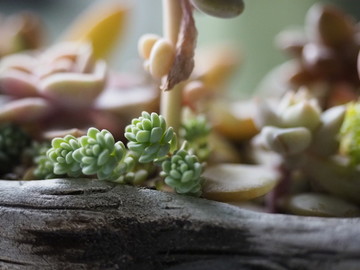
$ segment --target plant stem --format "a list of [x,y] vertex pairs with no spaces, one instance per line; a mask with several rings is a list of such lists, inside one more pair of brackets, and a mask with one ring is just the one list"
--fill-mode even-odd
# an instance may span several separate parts
[[[180,126],[181,120],[182,93],[181,85],[178,84],[172,89],[168,91],[163,91],[161,95],[160,109],[160,113],[166,120],[168,125],[172,127],[177,134]],[[168,39],[173,45],[175,48],[178,38],[182,17],[182,9],[181,0],[162,0],[163,6],[163,28],[164,38]]]

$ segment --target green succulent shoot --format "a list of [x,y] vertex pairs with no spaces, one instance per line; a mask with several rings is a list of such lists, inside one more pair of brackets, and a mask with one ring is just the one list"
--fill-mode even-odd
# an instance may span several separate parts
[[340,152],[348,156],[352,165],[358,165],[360,162],[360,103],[350,103],[347,107],[345,116],[344,121],[341,127],[339,136],[340,140]]
[[57,177],[57,176],[54,172],[54,162],[49,159],[47,155],[47,152],[51,147],[50,143],[46,142],[47,143],[35,143],[32,145],[33,157],[34,155],[33,161],[36,166],[36,167],[33,173],[35,178],[38,179],[52,179]]
[[96,174],[99,180],[111,180],[117,177],[116,168],[125,156],[126,152],[125,145],[121,142],[115,142],[114,138],[110,132],[106,130],[99,131],[97,128],[90,128],[85,136],[79,138],[80,147],[73,152],[73,158],[80,164],[81,170],[84,175],[94,175]]
[[74,159],[73,155],[75,151],[81,147],[79,142],[77,138],[71,135],[67,135],[63,138],[56,138],[52,140],[52,146],[47,152],[47,156],[53,164],[53,170],[54,174],[59,175],[67,175],[71,177],[79,177],[82,173],[82,169],[79,163]]
[[141,116],[132,120],[132,123],[125,128],[125,136],[129,141],[127,144],[128,148],[135,153],[140,163],[149,163],[166,157],[169,152],[173,152],[176,147],[177,142],[176,139],[176,135],[172,127],[167,127],[164,117],[155,113],[142,112]]
[[207,120],[202,114],[198,116],[189,118],[182,123],[182,128],[180,131],[181,136],[184,140],[188,142],[189,148],[191,148],[198,157],[200,161],[205,161],[208,157],[210,155],[211,149],[208,143],[208,138],[211,132],[211,128]]
[[195,196],[201,196],[201,188],[203,180],[201,177],[203,170],[203,165],[199,161],[196,155],[191,154],[190,152],[185,149],[185,143],[182,148],[177,151],[172,157],[170,157],[162,163],[162,169],[161,176],[165,178],[165,183],[169,186],[173,188],[177,193]]

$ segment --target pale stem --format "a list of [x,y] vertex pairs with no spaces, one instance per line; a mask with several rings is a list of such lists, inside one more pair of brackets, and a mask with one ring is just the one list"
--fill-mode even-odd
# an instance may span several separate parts
[[[181,123],[182,92],[182,87],[178,84],[172,89],[167,91],[163,91],[161,95],[160,108],[160,113],[166,120],[168,125],[173,127],[177,134]],[[176,45],[180,28],[182,16],[182,11],[181,0],[162,0],[163,6],[163,26],[164,38],[168,39],[172,43],[175,48]]]

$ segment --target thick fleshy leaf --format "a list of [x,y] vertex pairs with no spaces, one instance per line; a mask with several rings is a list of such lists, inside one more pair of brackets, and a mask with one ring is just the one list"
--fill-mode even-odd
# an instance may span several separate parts
[[41,94],[51,99],[61,103],[63,106],[71,108],[88,107],[92,104],[102,91],[105,85],[106,73],[106,64],[100,60],[96,65],[94,72],[90,74],[78,73],[59,73],[48,76],[40,82],[39,90]]
[[279,180],[281,175],[275,170],[269,167],[254,165],[230,164],[219,164],[205,169],[203,176],[205,180],[203,188],[203,197],[219,201],[231,201],[231,202],[248,200],[262,196],[272,190]]
[[336,217],[349,217],[360,216],[360,209],[356,206],[339,198],[334,197],[329,195],[317,193],[305,193],[292,196],[288,198],[286,203],[286,207],[290,213],[298,215],[309,216]]
[[13,96],[20,97],[32,97],[39,96],[37,89],[37,84],[36,86],[37,81],[35,77],[31,74],[17,69],[10,69],[0,72],[0,83],[1,91],[6,94]]
[[318,189],[353,202],[360,204],[360,170],[356,167],[351,168],[344,160],[338,159],[331,159],[327,158],[317,157],[313,155],[309,155],[306,157],[306,161],[303,167],[303,170],[313,183],[314,187]]
[[256,127],[254,122],[255,114],[255,103],[251,101],[242,102],[242,101],[240,102],[227,103],[223,102],[216,102],[212,103],[209,110],[210,118],[214,130],[215,130],[227,138],[237,141],[242,141],[250,138],[255,135],[258,131]]
[[18,100],[12,101],[4,105],[0,109],[0,121],[5,122],[21,122],[19,123],[33,122],[45,118],[52,110],[51,105],[45,100],[41,98],[26,98]]

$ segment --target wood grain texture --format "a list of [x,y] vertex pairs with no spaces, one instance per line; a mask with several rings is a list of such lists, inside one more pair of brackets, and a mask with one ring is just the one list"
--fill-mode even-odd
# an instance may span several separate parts
[[16,181],[0,181],[0,269],[170,269],[174,270],[181,269],[200,270],[204,269],[229,270],[268,269],[272,270],[297,269],[358,270],[360,266],[360,219],[317,218],[255,213],[220,203],[150,190],[98,181],[81,179],[75,180],[58,179],[26,182]]

